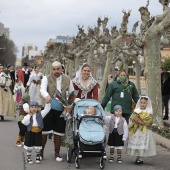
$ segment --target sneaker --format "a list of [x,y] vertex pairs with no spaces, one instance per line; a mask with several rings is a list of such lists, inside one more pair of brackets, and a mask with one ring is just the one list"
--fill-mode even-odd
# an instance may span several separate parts
[[56,161],[61,162],[63,161],[63,158],[59,157],[58,158],[57,156]]
[[135,164],[143,164],[143,160],[142,160],[138,158],[137,158],[135,162]]
[[22,147],[22,143],[18,141],[17,141],[15,145],[16,146],[21,148]]
[[117,162],[118,164],[122,164],[122,160],[121,157],[118,157]]
[[114,158],[111,157],[109,160],[110,163],[113,163],[114,159]]
[[26,162],[30,164],[33,164],[33,162],[31,158],[31,156],[27,156],[27,161]]
[[18,147],[22,147],[22,143],[16,143],[15,145]]
[[41,160],[42,162],[43,158],[40,154],[40,162]]
[[35,158],[35,162],[38,163],[40,163],[41,159],[39,154],[37,154]]

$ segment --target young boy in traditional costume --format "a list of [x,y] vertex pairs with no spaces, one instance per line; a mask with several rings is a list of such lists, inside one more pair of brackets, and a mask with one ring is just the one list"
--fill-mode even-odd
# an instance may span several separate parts
[[156,155],[156,144],[151,130],[150,129],[151,126],[153,122],[153,113],[151,101],[149,97],[147,96],[141,96],[136,105],[136,107],[130,118],[129,131],[129,137],[127,147],[127,155],[132,156],[136,156],[136,164],[141,164],[143,163],[143,159],[142,161],[141,157],[145,157],[152,156]]
[[122,163],[121,154],[122,154],[122,150],[124,147],[124,140],[125,142],[128,136],[128,128],[126,120],[122,116],[122,107],[120,105],[116,105],[114,108],[114,114],[111,116],[106,116],[106,123],[109,123],[109,132],[108,145],[110,148],[110,157],[109,162],[112,163],[114,159],[114,151],[117,150],[117,163]]
[[35,148],[36,154],[35,162],[38,163],[40,163],[41,160],[40,155],[40,151],[42,148],[42,129],[44,125],[43,124],[43,119],[47,114],[50,110],[51,108],[51,104],[46,104],[44,110],[41,111],[41,113],[38,109],[38,103],[35,101],[31,101],[29,105],[26,102],[23,107],[25,111],[29,113],[24,117],[24,118],[22,121],[23,124],[27,126],[27,130],[24,145],[25,150],[26,148],[27,154],[27,161],[29,164],[33,164],[33,162],[31,158],[31,155],[33,147]]

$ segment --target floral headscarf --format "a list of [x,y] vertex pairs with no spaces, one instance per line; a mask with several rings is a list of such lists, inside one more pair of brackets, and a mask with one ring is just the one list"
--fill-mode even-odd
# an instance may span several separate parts
[[86,100],[87,96],[87,93],[93,89],[93,88],[97,83],[97,81],[93,78],[91,72],[89,78],[88,77],[88,82],[86,86],[83,85],[82,80],[82,69],[84,65],[82,65],[80,69],[76,72],[76,76],[73,80],[73,81],[77,86],[78,88],[82,90],[81,97],[81,98],[85,98]]

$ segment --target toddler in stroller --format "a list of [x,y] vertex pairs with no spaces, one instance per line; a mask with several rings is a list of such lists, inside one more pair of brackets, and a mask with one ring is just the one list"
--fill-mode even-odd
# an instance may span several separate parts
[[75,160],[75,164],[76,168],[80,168],[80,161],[83,156],[87,156],[100,157],[100,168],[103,169],[105,165],[106,158],[106,154],[104,144],[106,136],[105,133],[104,127],[105,113],[99,102],[95,100],[91,99],[84,99],[79,101],[78,101],[74,108],[73,125],[73,134],[74,146]]
[[86,115],[95,115],[96,111],[95,107],[91,106],[89,106],[86,111],[85,114]]

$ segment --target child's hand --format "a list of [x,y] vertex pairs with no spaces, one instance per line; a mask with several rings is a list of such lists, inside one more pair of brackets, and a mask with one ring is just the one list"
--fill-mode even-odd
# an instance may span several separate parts
[[124,143],[126,140],[125,138],[122,139]]
[[26,113],[30,113],[28,112],[30,111],[28,103],[24,103],[26,104],[23,104],[23,109]]
[[137,115],[134,117],[134,121],[139,124],[144,125],[144,123]]
[[29,112],[28,114],[31,116],[33,116],[33,113]]

